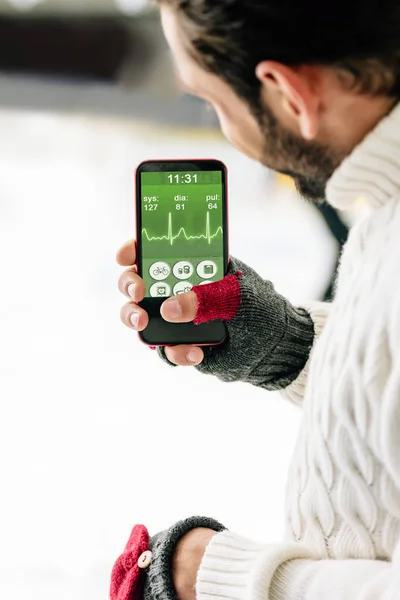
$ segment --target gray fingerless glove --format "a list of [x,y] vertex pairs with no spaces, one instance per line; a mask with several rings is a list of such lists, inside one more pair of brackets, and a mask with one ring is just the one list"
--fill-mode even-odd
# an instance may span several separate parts
[[193,529],[200,528],[206,528],[219,532],[226,530],[224,526],[212,519],[201,517],[191,517],[176,524],[168,530],[158,534],[150,539],[147,529],[141,525],[136,526],[133,530],[124,552],[118,559],[115,564],[111,575],[110,600],[178,600],[173,584],[172,573],[172,561],[177,545],[181,538]]
[[[237,259],[232,258],[227,276],[224,280],[205,286],[198,286],[192,289],[197,295],[199,305],[195,323],[201,323],[221,318],[227,326],[227,339],[222,345],[204,348],[205,354],[204,361],[196,368],[203,373],[213,375],[226,382],[243,381],[268,390],[277,390],[286,388],[297,378],[307,362],[314,339],[314,324],[308,312],[301,308],[296,308],[287,300],[275,291],[272,283],[264,280],[253,270]],[[165,361],[169,362],[165,355],[165,351],[162,347],[158,352]]]

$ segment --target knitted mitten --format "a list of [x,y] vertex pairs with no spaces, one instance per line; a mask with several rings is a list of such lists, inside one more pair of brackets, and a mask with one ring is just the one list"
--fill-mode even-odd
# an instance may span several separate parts
[[110,600],[155,600],[161,598],[165,600],[178,600],[173,586],[172,573],[172,559],[178,543],[183,536],[193,529],[200,528],[207,528],[219,532],[226,530],[221,524],[212,519],[200,517],[192,517],[176,524],[168,530],[158,534],[150,539],[147,529],[141,525],[136,526],[133,530],[124,552],[117,560],[112,571],[110,593]]
[[[270,281],[265,281],[253,270],[238,260],[232,257],[227,275],[222,281],[192,288],[198,299],[198,309],[194,324],[199,324],[215,320],[224,320],[227,330],[226,342],[219,346],[204,348],[205,354],[204,361],[197,368],[200,372],[216,376],[225,382],[243,381],[270,390],[284,389],[296,379],[308,360],[314,337],[314,324],[308,312],[301,308],[296,308],[288,301],[276,292]],[[158,352],[163,359],[168,362],[163,348],[159,348]]]

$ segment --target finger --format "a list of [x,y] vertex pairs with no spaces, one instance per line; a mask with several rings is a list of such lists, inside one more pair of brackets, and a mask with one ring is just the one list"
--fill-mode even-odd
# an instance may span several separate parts
[[143,279],[139,277],[134,269],[128,269],[119,277],[118,287],[122,294],[126,296],[131,300],[137,303],[142,301],[145,295],[146,287]]
[[161,314],[164,319],[169,322],[184,323],[193,321],[195,319],[197,310],[198,302],[196,294],[192,291],[172,298],[164,302],[161,308]]
[[203,361],[204,357],[204,353],[200,348],[193,346],[178,346],[174,347],[165,347],[165,353],[169,361],[174,364],[178,366],[191,366],[193,367],[199,365]]
[[136,243],[134,239],[124,244],[117,254],[116,259],[119,265],[124,266],[133,266],[136,261]]
[[148,325],[149,319],[147,313],[141,308],[132,302],[124,305],[121,310],[121,319],[124,324],[128,327],[137,331],[143,331]]

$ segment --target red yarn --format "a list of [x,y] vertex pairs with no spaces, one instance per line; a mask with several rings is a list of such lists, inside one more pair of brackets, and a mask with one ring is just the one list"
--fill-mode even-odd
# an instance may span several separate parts
[[229,275],[222,280],[208,285],[195,286],[192,291],[196,293],[198,301],[198,307],[196,316],[194,323],[198,325],[204,323],[216,320],[228,321],[233,319],[237,314],[239,310],[241,301],[241,291],[238,278],[242,275],[239,271],[236,275]]
[[117,560],[112,570],[110,592],[110,600],[141,600],[142,586],[142,579],[141,575],[143,571],[139,568],[138,563],[139,558],[145,551],[149,550],[149,541],[150,539],[148,530],[142,525],[136,525],[133,530],[124,552]]

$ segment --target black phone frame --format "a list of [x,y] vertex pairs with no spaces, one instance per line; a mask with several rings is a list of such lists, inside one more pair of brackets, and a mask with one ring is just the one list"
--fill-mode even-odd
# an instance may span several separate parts
[[[226,327],[222,321],[215,321],[195,326],[193,323],[177,324],[168,323],[162,319],[160,312],[161,306],[167,298],[146,298],[139,304],[149,315],[149,326],[139,334],[140,339],[147,345],[155,347],[160,346],[171,346],[185,344],[204,346],[218,345],[224,342],[226,338]],[[228,180],[227,168],[222,162],[216,159],[179,159],[177,160],[150,160],[142,162],[137,168],[135,176],[136,200],[136,265],[139,276],[143,277],[142,228],[142,201],[141,174],[145,172],[221,171],[222,175],[223,199],[224,265],[224,272],[227,273],[229,263],[228,192],[227,188]]]

